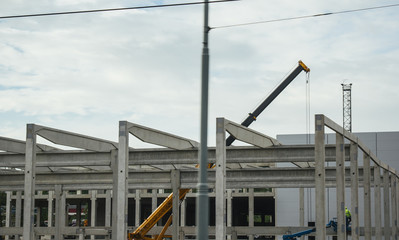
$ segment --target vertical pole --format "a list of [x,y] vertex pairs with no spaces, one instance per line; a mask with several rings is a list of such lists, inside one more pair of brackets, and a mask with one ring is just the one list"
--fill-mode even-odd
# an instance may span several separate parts
[[[16,196],[16,209],[15,222],[15,226],[17,227],[21,227],[21,223],[22,209],[22,193],[21,191],[17,191]],[[17,240],[21,239],[20,238],[20,235],[16,235],[15,238]]]
[[397,213],[396,195],[396,184],[397,184],[396,180],[396,176],[392,174],[391,177],[391,201],[392,211],[391,215],[392,223],[392,238],[393,240],[397,240],[397,216],[396,211]]
[[370,157],[367,153],[363,153],[363,168],[364,194],[364,228],[365,240],[371,240],[371,194],[370,196],[371,188],[370,184],[371,178],[370,163]]
[[178,240],[179,236],[179,214],[180,216],[179,209],[179,198],[180,178],[180,171],[175,169],[174,168],[171,172],[172,187],[173,193],[173,200],[172,215],[173,213],[172,220],[172,240]]
[[385,168],[383,171],[383,185],[384,213],[384,238],[385,240],[389,240],[390,238],[390,213],[390,205],[389,186],[389,173]]
[[53,215],[53,195],[54,195],[53,191],[48,191],[48,217],[47,219],[48,223],[48,227],[52,227]]
[[[105,227],[111,227],[111,190],[106,190],[105,207]],[[109,239],[109,237],[107,234],[106,239]]]
[[326,240],[325,215],[326,215],[325,210],[325,147],[324,138],[325,140],[324,130],[325,126],[324,121],[324,115],[316,115],[315,118],[315,177],[316,211],[316,239],[321,240]]
[[208,238],[209,207],[208,184],[207,176],[208,158],[207,135],[208,127],[208,99],[209,77],[209,60],[208,37],[209,30],[208,21],[208,10],[209,0],[205,0],[204,9],[204,32],[203,41],[201,85],[201,121],[200,138],[199,161],[200,168],[199,171],[199,176],[197,189],[198,189],[196,206],[197,226],[197,240],[207,240]]
[[[399,223],[398,225],[399,217],[399,186],[398,179],[395,175],[396,181],[396,220],[397,218],[396,227],[397,225],[396,231],[397,229],[396,234],[398,237],[399,233]],[[397,172],[396,174],[398,174]]]
[[359,240],[360,233],[359,228],[359,211],[358,190],[359,186],[358,179],[358,146],[357,144],[352,142],[350,145],[350,159],[351,181],[351,206],[352,212],[351,210],[352,219],[351,224],[352,224],[351,228],[352,228],[351,234],[353,240]]
[[[232,189],[227,189],[227,227],[232,227]],[[232,238],[232,235],[228,235],[227,238],[229,240],[233,239]]]
[[[157,206],[157,189],[152,189],[152,195],[151,200],[152,212],[154,212],[156,210]],[[157,226],[157,224],[154,225]]]
[[65,226],[65,194],[62,189],[62,185],[56,185],[55,188],[56,209],[55,224],[56,232],[55,239],[59,240],[63,239],[62,231]]
[[116,174],[117,180],[116,185],[113,192],[114,196],[113,200],[114,204],[114,210],[113,214],[116,214],[115,221],[112,225],[112,232],[114,240],[123,240],[127,239],[127,188],[128,166],[129,153],[128,149],[129,139],[129,132],[127,128],[127,121],[119,121],[119,136],[118,151],[117,170]]
[[[299,225],[302,227],[306,226],[305,225],[305,212],[304,207],[305,209],[304,192],[304,188],[302,187],[300,188],[299,189]],[[303,235],[300,239],[304,239]]]
[[[97,192],[96,190],[92,190],[91,193],[91,219],[90,223],[91,227],[95,227],[96,225],[96,208]],[[90,238],[92,240],[96,239],[95,238],[95,235],[91,235]]]
[[[254,189],[252,188],[250,188],[249,191],[248,204],[249,202],[248,210],[249,208],[248,219],[248,223],[249,227],[254,227]],[[254,235],[252,234],[250,234],[248,239],[250,240],[254,240]]]
[[381,222],[382,218],[381,207],[381,175],[379,166],[375,165],[374,168],[374,191],[375,211],[375,236],[376,240],[381,240],[382,238],[382,226]]
[[338,238],[343,240],[347,238],[346,234],[346,230],[345,199],[345,162],[344,141],[344,137],[342,134],[336,133],[336,181],[337,213],[337,234]]
[[140,196],[140,191],[141,190],[137,189],[135,191],[135,225],[136,227],[140,226],[140,217],[141,213],[140,202],[141,197]]
[[216,123],[216,187],[215,185],[216,193],[216,197],[215,201],[216,205],[216,240],[226,240],[226,178],[226,145],[225,141],[226,137],[225,130],[225,122],[224,118],[217,118]]
[[[13,192],[7,191],[6,194],[6,212],[5,227],[10,227],[11,219],[11,193]],[[7,240],[9,239],[9,235],[6,235],[5,238]]]
[[35,183],[35,172],[36,154],[35,150],[36,146],[36,133],[34,124],[28,124],[27,127],[26,143],[25,162],[25,169],[24,192],[24,205],[23,232],[23,236],[24,240],[34,240],[34,217]]
[[180,223],[181,227],[187,226],[185,225],[186,219],[186,198],[184,198],[181,203],[180,212],[180,217],[181,225]]

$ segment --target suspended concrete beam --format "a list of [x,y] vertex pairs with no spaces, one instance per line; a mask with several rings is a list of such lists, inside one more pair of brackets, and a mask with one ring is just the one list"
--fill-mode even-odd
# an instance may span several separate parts
[[225,128],[228,133],[229,133],[236,139],[258,147],[264,148],[272,146],[281,145],[277,140],[269,136],[265,135],[246,127],[241,125],[225,119]]
[[[24,154],[26,150],[26,142],[20,140],[2,137],[0,137],[0,150],[7,152]],[[60,149],[42,144],[36,144],[36,152],[40,152],[55,151],[60,150]]]
[[128,131],[133,135],[144,142],[166,147],[173,149],[177,149],[179,150],[193,148],[198,148],[198,142],[185,138],[181,137],[154,129],[146,127],[136,124],[128,122],[127,125]]

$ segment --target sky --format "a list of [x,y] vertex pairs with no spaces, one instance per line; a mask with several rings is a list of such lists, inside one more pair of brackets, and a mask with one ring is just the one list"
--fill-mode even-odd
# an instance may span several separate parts
[[[114,141],[118,140],[118,122],[124,120],[199,141],[200,130],[201,68],[201,56],[203,36],[203,5],[185,6],[70,15],[4,19],[0,19],[0,136],[24,140],[26,135],[26,124],[32,123]],[[324,114],[342,126],[342,83],[352,83],[352,132],[398,131],[399,112],[397,107],[399,102],[399,7],[394,7],[278,22],[229,27],[222,26],[396,4],[399,1],[387,0],[320,1],[314,0],[295,1],[283,0],[240,0],[242,1],[210,4],[209,24],[212,29],[209,34],[210,62],[208,143],[214,147],[216,118],[223,117],[240,124],[301,60],[311,69],[308,86],[306,74],[302,72],[272,103],[250,127],[255,130],[273,137],[277,135],[314,132],[314,114]],[[1,16],[179,3],[184,1],[170,0],[111,0],[1,0],[0,7]],[[131,140],[131,147],[142,146],[139,141]],[[310,99],[306,98],[306,88],[310,88]],[[309,102],[310,110],[307,115],[306,107]]]

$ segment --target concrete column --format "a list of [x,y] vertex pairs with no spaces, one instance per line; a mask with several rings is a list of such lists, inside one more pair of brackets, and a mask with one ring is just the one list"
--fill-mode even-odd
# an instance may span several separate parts
[[389,173],[388,171],[384,169],[383,172],[383,189],[384,213],[384,238],[385,240],[389,240],[391,235],[390,226],[391,226],[390,221],[390,204],[389,185]]
[[[152,206],[151,204],[152,208],[152,212],[154,212],[156,210],[157,206],[157,189],[152,189]],[[155,224],[156,227],[158,224]]]
[[[105,227],[111,227],[111,190],[106,190],[105,207]],[[109,236],[108,234],[105,238],[105,239],[110,240]]]
[[34,240],[34,213],[35,191],[35,177],[36,155],[35,151],[36,147],[36,133],[34,124],[27,124],[26,146],[25,159],[25,167],[24,174],[25,172],[24,185],[24,205],[23,232],[23,236],[24,240]]
[[64,239],[62,233],[65,226],[66,214],[65,209],[66,211],[66,193],[62,190],[62,186],[60,185],[56,185],[55,188],[56,209],[55,216],[55,226],[56,230],[55,239],[60,240]]
[[[15,226],[17,227],[21,227],[21,223],[22,209],[22,193],[21,191],[17,191],[16,194],[16,209],[15,222]],[[19,235],[15,235],[15,240],[19,240],[20,238],[20,236]]]
[[[97,196],[97,192],[96,190],[92,190],[91,193],[91,223],[91,227],[95,227],[96,225],[96,206]],[[90,236],[91,240],[94,240],[96,236],[92,235]]]
[[135,196],[135,225],[136,227],[140,226],[140,215],[141,211],[140,204],[140,190],[136,189]]
[[127,183],[128,174],[129,144],[129,132],[127,128],[127,121],[119,121],[119,135],[117,168],[116,166],[117,171],[113,173],[116,175],[117,181],[114,185],[113,194],[113,215],[115,215],[115,220],[112,224],[112,232],[114,240],[127,240],[127,190],[128,192]]
[[392,209],[391,213],[392,227],[392,238],[393,240],[397,240],[397,213],[396,194],[396,187],[397,181],[396,176],[392,175],[391,176],[391,205]]
[[[232,189],[227,189],[227,215],[226,213],[227,221],[227,227],[232,227]],[[229,240],[233,239],[232,238],[232,235],[228,235],[227,238]]]
[[375,212],[375,218],[374,216],[375,222],[375,239],[377,240],[381,240],[382,238],[382,226],[381,222],[382,218],[381,207],[381,178],[380,167],[376,165],[374,167],[374,196],[375,208],[374,206]]
[[[304,227],[305,225],[305,214],[304,207],[305,209],[304,192],[304,188],[299,188],[299,226]],[[302,240],[304,240],[304,236],[303,236],[299,238]]]
[[[11,193],[12,192],[8,191],[6,193],[6,212],[5,227],[10,227],[11,219]],[[9,239],[9,235],[6,235],[5,238],[7,240]]]
[[183,227],[185,226],[186,216],[186,198],[184,198],[181,203],[180,212],[180,226]]
[[359,226],[359,199],[358,201],[359,196],[358,192],[359,188],[358,175],[358,145],[355,143],[351,143],[350,146],[350,160],[351,182],[351,218],[352,216],[351,227],[352,231],[351,232],[352,240],[359,240],[360,233]]
[[179,170],[173,169],[171,172],[171,176],[173,195],[173,200],[172,215],[173,213],[172,220],[172,240],[178,240],[179,236],[179,217],[180,213],[179,208],[179,198],[180,178],[180,172]]
[[315,118],[315,179],[316,211],[316,240],[326,240],[326,231],[325,224],[326,219],[325,200],[325,141],[324,127],[325,128],[323,115],[316,115]]
[[344,141],[344,137],[342,134],[336,133],[336,187],[337,209],[337,233],[338,239],[343,239],[343,240],[347,238],[346,231],[346,224],[345,205],[346,207],[345,200],[345,162]]
[[370,156],[365,153],[363,153],[363,166],[364,196],[364,230],[365,240],[371,240],[371,194],[370,196],[371,188],[370,183],[371,179],[370,162]]
[[48,191],[48,215],[47,219],[48,223],[48,227],[52,227],[53,215],[53,191]]
[[215,185],[216,195],[215,201],[216,207],[216,231],[215,240],[226,240],[226,144],[225,123],[224,118],[217,118],[216,128],[216,181]]
[[[250,188],[249,191],[248,201],[249,205],[249,214],[248,218],[249,220],[249,227],[254,227],[254,189],[252,188]],[[254,240],[254,234],[253,236],[252,234],[248,236],[249,238],[249,240]]]

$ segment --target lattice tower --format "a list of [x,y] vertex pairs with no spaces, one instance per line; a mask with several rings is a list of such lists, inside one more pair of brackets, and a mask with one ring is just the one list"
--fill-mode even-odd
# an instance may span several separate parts
[[351,94],[351,89],[352,83],[348,84],[342,84],[343,96],[343,125],[344,129],[350,132],[352,132],[352,113]]

